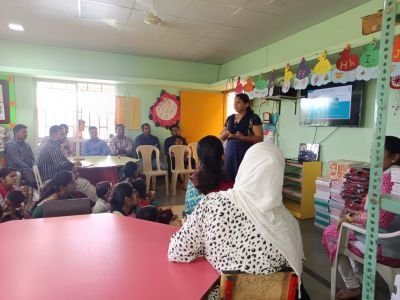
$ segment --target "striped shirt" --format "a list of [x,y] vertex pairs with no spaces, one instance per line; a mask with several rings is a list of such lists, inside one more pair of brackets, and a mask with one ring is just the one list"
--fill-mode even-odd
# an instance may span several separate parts
[[42,146],[37,156],[36,163],[38,167],[42,180],[43,181],[47,181],[45,180],[51,179],[55,176],[61,163],[67,160],[62,152],[60,143],[57,142],[51,139],[49,139],[47,143]]
[[35,158],[32,150],[30,145],[23,140],[19,140],[15,139],[8,141],[5,145],[5,155],[8,168],[14,168],[18,170],[28,169],[32,169],[34,162]]
[[131,153],[133,148],[132,141],[129,137],[124,136],[122,139],[121,139],[117,137],[113,137],[110,141],[110,148],[112,155],[128,154]]

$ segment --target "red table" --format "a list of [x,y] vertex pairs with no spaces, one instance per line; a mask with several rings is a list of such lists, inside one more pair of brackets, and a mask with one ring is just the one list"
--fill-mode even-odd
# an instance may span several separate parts
[[171,226],[107,214],[91,215],[15,221],[0,224],[0,298],[6,300],[113,300],[137,299],[149,300],[172,299],[177,300],[200,299],[220,275],[206,260],[201,259],[189,264],[169,263],[167,257],[167,250],[170,237],[177,229]]

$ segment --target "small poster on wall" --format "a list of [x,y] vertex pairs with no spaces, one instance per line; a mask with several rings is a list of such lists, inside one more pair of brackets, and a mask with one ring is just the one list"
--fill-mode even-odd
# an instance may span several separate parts
[[0,124],[9,124],[10,122],[10,115],[9,108],[10,110],[9,95],[9,82],[6,80],[0,80]]

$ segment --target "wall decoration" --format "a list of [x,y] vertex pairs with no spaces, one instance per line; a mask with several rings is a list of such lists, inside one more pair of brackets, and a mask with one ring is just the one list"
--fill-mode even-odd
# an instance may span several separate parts
[[303,57],[300,62],[299,67],[294,80],[294,88],[297,90],[305,89],[307,86],[309,82],[309,77],[308,77],[311,71],[309,67],[306,63],[304,57]]
[[400,36],[397,36],[394,41],[394,43],[392,51],[392,59],[391,72],[391,76],[399,76],[400,74]]
[[11,128],[15,126],[16,118],[16,103],[15,98],[14,77],[12,76],[4,75],[0,75],[0,124],[6,124],[11,127]]
[[318,61],[313,70],[315,72],[314,73],[311,78],[311,84],[315,86],[319,86],[324,85],[330,82],[331,80],[331,76],[330,72],[331,68],[331,64],[329,60],[327,58],[327,52],[325,51],[319,56]]
[[244,86],[244,93],[248,95],[250,99],[253,99],[254,98],[254,94],[253,92],[254,88],[254,84],[251,79],[250,77],[249,77],[246,82]]
[[289,91],[291,83],[291,81],[293,77],[293,73],[290,69],[290,65],[288,64],[286,64],[284,73],[284,77],[282,89],[281,89],[283,93],[287,93]]
[[255,99],[256,98],[266,97],[268,94],[268,87],[267,82],[264,78],[263,80],[262,74],[258,75],[256,80],[255,83],[255,88],[253,91]]
[[349,44],[347,44],[347,45],[344,49],[340,55],[342,55],[341,56],[336,63],[336,66],[338,70],[345,71],[349,71],[353,70],[357,68],[359,64],[359,59],[357,55],[353,53],[351,53],[351,49]]
[[154,121],[156,127],[163,127],[167,129],[174,125],[178,125],[180,117],[180,97],[176,95],[170,94],[164,90],[162,90],[159,97],[158,97],[156,102],[150,107],[149,115],[149,119]]
[[379,51],[376,47],[376,41],[372,40],[365,48],[363,53],[361,54],[359,62],[360,64],[356,69],[356,80],[362,80],[367,81],[372,79],[376,79],[378,76]]
[[400,76],[392,76],[390,80],[390,87],[393,89],[400,89]]
[[272,97],[273,96],[274,88],[274,84],[276,76],[274,70],[269,74],[268,78],[269,76],[268,91],[268,96]]
[[[141,103],[140,98],[136,97],[120,96],[116,96],[116,124],[124,124],[126,128],[131,129],[139,129],[141,125]],[[81,124],[82,126],[82,121]]]
[[236,86],[235,89],[235,93],[238,94],[243,93],[243,85],[240,80],[240,75],[237,80]]

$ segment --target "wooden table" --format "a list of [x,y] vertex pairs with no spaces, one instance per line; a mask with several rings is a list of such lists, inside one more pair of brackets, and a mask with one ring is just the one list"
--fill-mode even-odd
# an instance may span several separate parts
[[167,251],[170,237],[177,229],[176,227],[109,214],[90,215],[13,221],[0,224],[0,238],[2,242],[0,249],[0,283],[1,299],[14,300],[111,300],[138,299],[152,300],[165,299],[183,300],[200,299],[218,278],[220,274],[203,258],[189,264],[170,263],[167,258]]
[[93,185],[101,181],[109,181],[113,184],[118,183],[118,173],[117,168],[124,166],[128,161],[137,162],[140,160],[129,157],[121,156],[78,156],[76,157],[68,157],[69,160],[74,163],[78,161],[83,165],[78,167],[78,171],[81,177],[88,179]]

